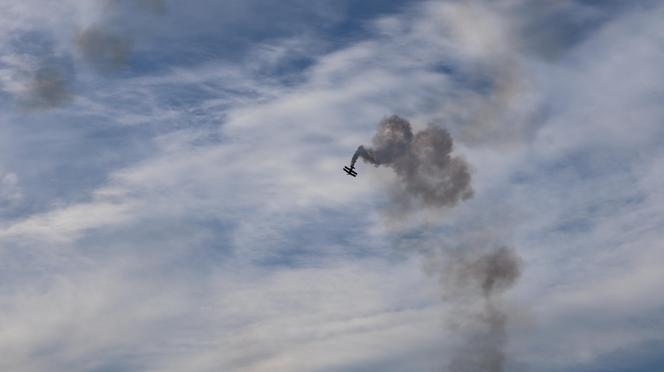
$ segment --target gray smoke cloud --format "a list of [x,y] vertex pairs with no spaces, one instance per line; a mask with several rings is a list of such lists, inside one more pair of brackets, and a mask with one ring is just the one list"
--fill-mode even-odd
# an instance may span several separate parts
[[448,365],[447,372],[501,372],[505,370],[506,355],[504,349],[507,339],[506,328],[507,318],[504,312],[498,309],[490,302],[485,305],[484,313],[480,316],[476,318],[476,324],[481,325],[470,335],[466,335],[466,343],[460,347]]
[[381,120],[372,141],[372,147],[359,146],[352,158],[351,165],[355,165],[356,161],[360,158],[367,162],[376,166],[386,166],[392,168],[399,178],[401,188],[395,192],[394,196],[399,205],[431,207],[454,207],[458,202],[472,197],[471,176],[467,163],[461,158],[452,155],[453,147],[453,139],[445,129],[432,125],[413,135],[410,123],[401,117],[394,115]]
[[460,252],[448,252],[445,263],[440,267],[434,268],[440,277],[444,299],[451,307],[449,321],[455,326],[451,328],[459,333],[458,339],[462,340],[449,362],[447,372],[501,372],[505,370],[506,356],[505,348],[508,340],[506,327],[509,319],[499,300],[499,295],[513,286],[519,277],[522,269],[522,262],[513,249],[504,246],[480,254],[467,249]]
[[442,277],[447,293],[456,296],[463,295],[480,296],[488,300],[495,294],[500,293],[511,287],[520,275],[520,261],[513,250],[504,246],[480,255],[472,256],[469,249],[459,253],[449,253],[450,259],[445,263]]

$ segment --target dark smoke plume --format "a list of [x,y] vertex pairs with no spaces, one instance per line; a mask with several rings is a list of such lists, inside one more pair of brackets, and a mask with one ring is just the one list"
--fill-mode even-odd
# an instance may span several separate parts
[[410,205],[414,202],[426,207],[450,207],[456,205],[460,201],[472,197],[473,191],[470,184],[471,176],[467,163],[461,158],[452,156],[453,144],[452,136],[446,130],[432,125],[413,135],[410,123],[398,116],[394,115],[381,121],[373,138],[371,147],[359,146],[353,156],[351,163],[354,167],[358,157],[376,166],[386,166],[392,168],[398,176],[402,188],[395,196],[400,203]]
[[465,340],[458,349],[449,363],[448,372],[504,372],[506,358],[505,351],[507,340],[506,328],[508,316],[496,300],[496,296],[511,287],[519,277],[521,270],[521,260],[512,249],[501,247],[478,257],[467,257],[470,253],[465,251],[463,255],[453,255],[443,268],[441,275],[441,282],[444,288],[444,298],[454,307],[451,320],[456,323],[468,323],[460,330],[464,332],[460,337]]
[[459,348],[454,356],[449,363],[447,372],[500,372],[504,371],[506,358],[504,347],[507,340],[506,329],[507,318],[503,311],[496,309],[495,306],[488,302],[484,311],[476,320],[478,329],[472,330],[472,334],[466,336],[467,338],[466,343]]
[[501,247],[478,257],[466,257],[470,253],[464,252],[466,255],[460,254],[449,261],[445,269],[444,280],[449,286],[447,290],[451,292],[458,291],[463,292],[457,294],[467,294],[476,295],[480,294],[486,298],[490,298],[493,294],[501,292],[511,287],[519,276],[520,272],[520,261],[512,250],[506,247]]
[[[446,372],[503,372],[506,364],[507,327],[508,317],[501,306],[500,294],[514,285],[521,272],[521,261],[511,248],[502,247],[486,251],[472,248],[476,245],[467,242],[467,237],[461,238],[464,249],[439,251],[445,254],[441,266],[433,260],[427,260],[428,269],[440,278],[443,289],[443,297],[450,306],[450,324],[461,342],[449,361]],[[359,158],[372,165],[389,167],[396,173],[399,183],[392,201],[400,212],[404,211],[403,206],[425,208],[454,207],[457,203],[473,196],[469,166],[462,158],[453,155],[453,139],[447,130],[432,125],[414,134],[409,122],[397,116],[391,116],[381,121],[373,138],[371,146],[359,146],[350,161],[353,167]]]

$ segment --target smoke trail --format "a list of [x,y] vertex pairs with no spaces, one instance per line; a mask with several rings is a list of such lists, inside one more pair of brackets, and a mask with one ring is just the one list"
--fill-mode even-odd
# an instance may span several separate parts
[[506,326],[509,318],[498,302],[496,296],[513,286],[521,273],[521,260],[511,248],[501,247],[472,258],[472,252],[465,251],[461,254],[450,253],[447,261],[440,273],[441,283],[444,289],[443,297],[453,307],[450,320],[456,323],[467,323],[459,331],[464,332],[459,336],[463,341],[448,364],[448,372],[504,372],[506,358],[505,351],[507,340]]
[[352,158],[351,163],[351,167],[354,167],[359,157],[363,157],[361,158],[366,159],[371,163],[375,163],[375,161],[371,155],[364,147],[364,146],[360,145],[357,149]]
[[25,91],[19,99],[19,103],[23,109],[32,110],[48,109],[58,107],[70,102],[73,97],[71,89],[70,79],[65,70],[56,65],[51,66],[42,66],[35,71],[31,81],[26,84]]
[[352,158],[350,165],[354,165],[358,158],[376,166],[387,166],[394,170],[400,181],[401,188],[394,196],[401,205],[411,205],[416,204],[426,207],[450,207],[456,205],[459,201],[469,199],[474,194],[470,185],[471,177],[467,163],[461,158],[452,156],[453,142],[452,138],[446,130],[435,126],[431,126],[413,135],[410,123],[398,116],[394,115],[382,120],[379,124],[370,148],[359,146]]
[[477,317],[477,321],[479,325],[472,335],[468,336],[465,344],[457,350],[456,354],[449,363],[447,372],[500,372],[504,371],[506,357],[504,348],[507,338],[505,326],[506,326],[507,318],[503,311],[497,309],[491,302],[487,302],[483,314]]
[[76,40],[76,44],[83,58],[94,67],[100,70],[107,70],[125,65],[131,52],[132,41],[129,37],[110,32],[98,27],[89,27],[78,34]]
[[140,15],[148,14],[154,16],[164,15],[167,11],[165,0],[109,0],[105,5],[103,16],[96,22],[79,31],[75,37],[74,42],[82,59],[100,72],[108,72],[119,68],[126,67],[133,52],[136,39],[141,36],[141,31],[145,29],[145,25],[148,20],[143,19],[141,24]]
[[[499,295],[515,283],[521,273],[521,260],[512,249],[503,246],[486,251],[481,250],[470,241],[477,237],[463,235],[456,240],[465,248],[456,250],[442,250],[445,256],[442,265],[429,260],[429,269],[440,278],[444,299],[451,309],[449,314],[451,323],[457,325],[451,330],[460,332],[456,338],[462,341],[449,361],[447,372],[504,372],[508,317],[501,306]],[[391,116],[381,121],[373,138],[371,147],[359,145],[350,162],[353,167],[359,158],[372,165],[389,167],[397,174],[400,186],[393,202],[402,212],[404,205],[425,208],[454,207],[457,203],[473,196],[469,167],[463,159],[452,155],[453,139],[447,131],[439,127],[431,126],[414,134],[409,122],[397,116]]]
[[166,4],[165,0],[136,0],[138,5],[139,6],[144,8],[156,14],[164,14],[166,11]]
[[473,257],[470,249],[466,249],[461,252],[448,253],[449,259],[444,265],[444,271],[441,277],[444,283],[446,292],[456,297],[463,295],[479,296],[489,299],[496,293],[500,293],[512,286],[520,274],[520,261],[512,249],[503,246],[478,256]]

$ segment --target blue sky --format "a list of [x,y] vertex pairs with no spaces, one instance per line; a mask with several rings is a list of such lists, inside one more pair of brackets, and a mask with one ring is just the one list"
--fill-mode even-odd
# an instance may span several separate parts
[[[664,6],[658,1],[507,0],[421,1],[107,0],[0,0],[0,337],[0,371],[454,371],[450,361],[481,332],[482,298],[457,296],[448,269],[451,261],[503,246],[513,248],[523,264],[519,279],[491,303],[506,316],[503,371],[652,371],[664,368],[664,299],[661,295],[664,253],[664,125]],[[454,154],[470,164],[474,197],[452,208],[395,211],[390,198],[400,181],[389,169],[360,162],[356,180],[340,172],[359,144],[369,144],[379,121],[393,113],[409,119],[416,131],[431,123],[446,128],[455,140]]]

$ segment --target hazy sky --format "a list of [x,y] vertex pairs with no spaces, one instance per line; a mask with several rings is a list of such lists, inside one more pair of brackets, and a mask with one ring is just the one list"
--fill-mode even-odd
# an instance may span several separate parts
[[[267,371],[414,371],[481,372],[467,356],[486,353],[503,357],[491,371],[615,372],[664,370],[664,67],[664,2],[656,0],[466,0],[417,1],[397,0],[0,0],[0,371],[170,372]],[[358,161],[356,179],[341,172],[360,143],[370,145],[378,123],[393,114],[409,120],[415,133],[432,126],[445,129],[454,140],[453,157],[469,168],[473,196],[438,208],[416,198],[406,206],[394,202],[403,180],[390,169]],[[514,252],[521,266],[517,276],[498,295],[473,293],[474,278],[458,267],[483,268],[485,252]],[[501,332],[482,328],[496,309]],[[500,350],[486,349],[495,340]]]

